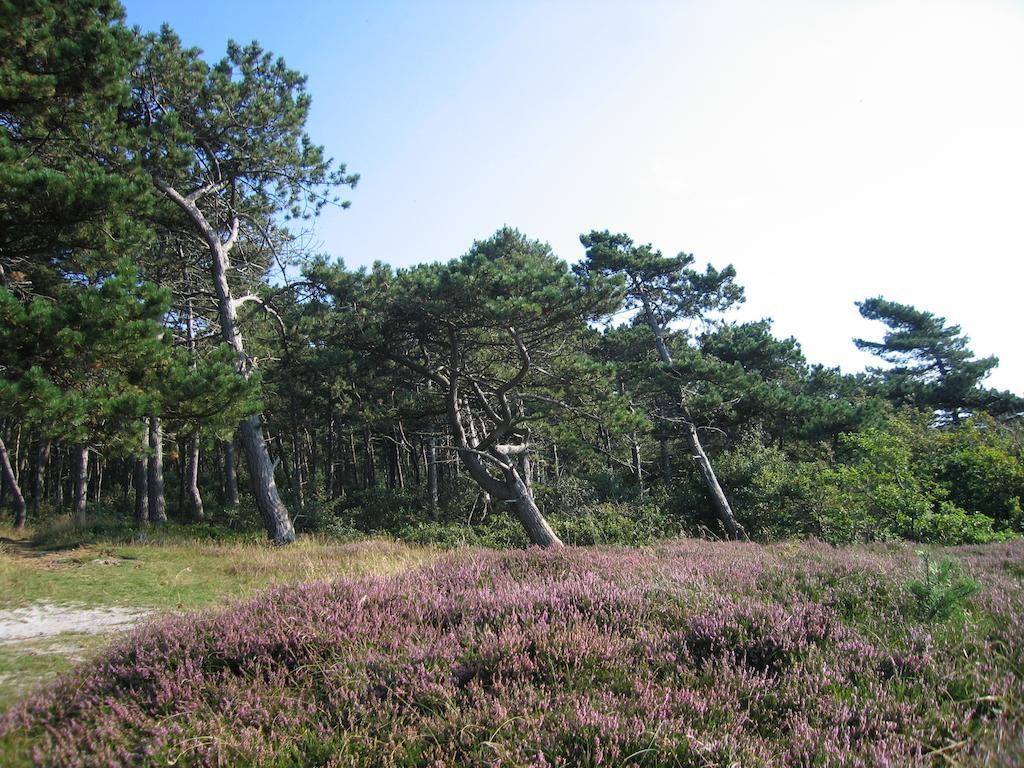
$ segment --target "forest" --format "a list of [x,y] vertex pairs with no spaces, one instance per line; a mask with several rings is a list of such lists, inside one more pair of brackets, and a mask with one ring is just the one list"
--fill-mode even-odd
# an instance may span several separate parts
[[[1021,670],[1005,607],[986,596],[987,631],[965,638],[1000,658],[985,674],[961,670],[955,699],[936,692],[955,627],[890,640],[880,622],[914,591],[892,591],[917,573],[915,547],[996,546],[963,550],[984,587],[988,567],[1019,597],[1017,543],[1024,532],[1024,398],[985,386],[997,358],[976,356],[957,321],[888,297],[885,278],[856,305],[876,333],[847,342],[876,356],[877,366],[852,374],[806,360],[797,338],[778,338],[769,319],[740,323],[731,314],[744,300],[743,274],[708,255],[602,228],[581,233],[578,252],[555,254],[547,244],[511,227],[485,233],[446,262],[353,268],[308,246],[319,212],[358,199],[357,175],[306,134],[310,100],[304,76],[258,44],[227,43],[223,58],[212,59],[165,27],[154,33],[128,27],[117,0],[3,3],[0,38],[0,507],[14,532],[66,528],[82,539],[145,542],[166,530],[199,541],[258,535],[287,550],[303,540],[358,542],[371,538],[436,549],[442,562],[387,582],[303,586],[301,595],[236,609],[203,629],[192,618],[142,631],[104,669],[61,680],[83,696],[76,709],[54,690],[0,723],[0,739],[75,724],[34,757],[45,764],[141,764],[140,731],[159,762],[173,763],[175,732],[142,723],[140,711],[159,721],[163,699],[199,697],[184,731],[200,733],[235,700],[242,720],[278,722],[294,750],[284,758],[269,730],[237,724],[227,754],[205,743],[187,754],[198,764],[391,764],[936,765],[946,744],[975,744],[971,723],[995,738],[991,761],[1019,736]],[[316,627],[317,611],[346,613],[366,598],[391,606],[377,620],[355,610],[345,634],[394,637],[393,650],[334,690],[275,677],[323,664],[331,633],[287,633],[284,626]],[[772,678],[781,698],[798,696],[797,658],[870,678],[848,704],[780,705],[751,742],[745,718],[760,706],[737,675]],[[514,711],[483,700],[539,673],[524,699],[540,711],[541,691],[619,690],[635,653],[660,660],[638,670],[630,704],[572,704],[558,726],[530,715],[497,736]],[[950,588],[921,626],[938,617],[954,621],[978,584],[942,558],[926,565],[923,602]],[[408,621],[425,623],[470,701],[449,727],[427,642],[401,647]],[[727,596],[699,601],[702,624],[675,603],[634,605],[648,570],[663,584],[687,577]],[[716,716],[695,701],[654,701],[671,645],[692,665],[673,695],[716,685],[730,704]],[[348,713],[375,665],[390,672],[388,689],[422,697],[408,706],[384,693],[313,739],[316,706]],[[165,658],[173,660],[177,693],[117,684]],[[174,650],[187,641],[258,686],[250,691]],[[452,606],[486,616],[469,635],[446,636]],[[813,730],[831,719],[848,723],[839,754]],[[437,739],[404,746],[414,716],[431,721]],[[627,650],[613,630],[646,615],[647,628]],[[570,660],[575,640],[542,634],[548,620],[577,635],[584,659]],[[874,691],[902,675],[924,698]],[[812,562],[804,576],[774,577],[794,557]],[[782,711],[803,712],[802,731],[771,719]],[[873,628],[878,646],[861,646],[849,626]],[[682,718],[663,734],[630,722]],[[288,715],[282,685],[310,704]],[[474,717],[496,733],[466,740]],[[216,712],[196,691],[219,685]],[[680,722],[703,719],[706,744]],[[145,700],[118,714],[126,689]],[[551,651],[551,666],[536,672],[538,647]],[[522,613],[526,629],[514,638],[506,622]],[[225,650],[237,633],[262,639]],[[709,571],[678,571],[687,557]],[[846,667],[861,653],[870,672]],[[744,671],[721,671],[742,655]],[[824,609],[816,598],[843,593]],[[555,671],[572,666],[571,685]]]
[[879,322],[877,339],[854,342],[879,357],[879,367],[853,376],[806,361],[797,340],[775,338],[770,321],[732,323],[728,311],[744,300],[741,279],[729,265],[699,266],[692,254],[667,255],[622,233],[585,232],[572,266],[541,243],[509,228],[487,235],[445,264],[349,270],[328,255],[304,252],[301,234],[321,207],[334,204],[358,179],[303,132],[310,101],[301,75],[257,46],[234,46],[212,67],[169,29],[139,35],[84,4],[76,11],[90,20],[82,35],[66,37],[81,20],[56,15],[32,38],[24,33],[56,12],[43,6],[7,29],[2,112],[4,190],[0,277],[3,503],[21,524],[69,512],[80,526],[111,520],[264,527],[273,542],[289,543],[297,530],[501,544],[637,543],[684,533],[763,540],[803,534],[834,543],[899,538],[946,543],[995,541],[1022,531],[1021,398],[982,384],[997,359],[974,357],[960,328],[929,312],[875,296],[858,303],[862,316]]

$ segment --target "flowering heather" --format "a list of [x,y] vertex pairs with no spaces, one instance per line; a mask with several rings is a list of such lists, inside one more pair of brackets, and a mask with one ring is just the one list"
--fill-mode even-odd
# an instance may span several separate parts
[[60,678],[8,712],[0,725],[7,763],[71,766],[167,765],[382,766],[765,766],[1024,765],[1024,669],[1020,657],[1024,625],[1024,543],[951,550],[981,587],[965,614],[947,622],[919,623],[907,582],[920,574],[918,559],[909,546],[837,549],[815,544],[762,546],[685,541],[653,548],[459,554],[398,577],[351,579],[278,589],[224,612],[163,619],[136,632],[101,658]]

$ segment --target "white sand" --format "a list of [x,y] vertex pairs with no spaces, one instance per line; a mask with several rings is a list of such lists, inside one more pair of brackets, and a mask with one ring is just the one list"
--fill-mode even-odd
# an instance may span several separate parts
[[149,610],[117,607],[106,607],[90,608],[73,604],[58,604],[42,601],[20,608],[0,610],[0,644],[71,633],[99,634],[120,629],[126,629],[140,622],[153,612]]

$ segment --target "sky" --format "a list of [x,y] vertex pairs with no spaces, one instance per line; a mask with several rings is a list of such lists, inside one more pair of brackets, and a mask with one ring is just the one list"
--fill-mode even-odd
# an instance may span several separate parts
[[883,325],[862,320],[853,302],[877,295],[933,312],[961,325],[977,355],[1001,358],[987,385],[1024,393],[1024,346],[1018,340],[1017,304],[1024,276],[1024,4],[1021,0],[735,1],[468,0],[464,2],[188,0],[125,0],[128,22],[152,31],[165,21],[212,60],[222,56],[227,40],[257,41],[306,75],[313,100],[308,134],[362,179],[348,195],[352,208],[327,210],[316,224],[314,245],[353,268],[380,260],[399,266],[456,257],[506,223],[549,245],[570,263],[584,256],[578,235],[597,228],[626,233],[667,253],[691,252],[699,264],[734,265],[748,297],[736,320],[773,319],[776,336],[797,338],[810,361],[858,372],[874,360],[854,348],[852,337],[881,338]]

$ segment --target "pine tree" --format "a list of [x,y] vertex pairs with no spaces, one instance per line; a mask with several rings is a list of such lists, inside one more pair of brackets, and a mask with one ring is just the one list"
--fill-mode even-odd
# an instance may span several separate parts
[[999,364],[996,357],[976,358],[968,346],[969,338],[963,334],[959,325],[946,325],[946,319],[911,306],[875,297],[856,303],[863,318],[882,322],[889,327],[880,342],[857,338],[853,341],[859,349],[870,352],[890,364],[890,368],[871,370],[881,381],[887,396],[898,402],[905,402],[936,412],[940,418],[959,425],[964,417],[981,410],[998,416],[1016,414],[1024,410],[1024,400],[1010,393],[985,389],[980,382]]
[[[180,210],[207,249],[222,336],[236,354],[238,373],[244,378],[253,377],[256,362],[246,351],[239,322],[239,309],[244,303],[262,301],[255,291],[239,296],[230,278],[237,247],[248,239],[250,245],[265,241],[277,215],[301,216],[314,214],[330,200],[330,189],[341,184],[353,185],[357,178],[346,174],[343,166],[332,170],[331,162],[303,131],[310,104],[303,77],[254,43],[244,48],[230,42],[226,57],[211,67],[204,62],[196,49],[187,49],[167,26],[159,34],[145,36],[142,60],[133,77],[132,120],[143,139],[142,162],[156,189]],[[267,451],[260,414],[252,414],[242,421],[239,429],[258,506],[269,537],[278,544],[295,540],[292,524],[275,482],[273,464]]]
[[[546,246],[506,227],[487,240],[476,242],[464,256],[446,264],[429,264],[395,272],[380,265],[356,282],[342,277],[333,290],[336,318],[347,344],[373,353],[377,359],[411,370],[435,389],[423,397],[440,397],[457,456],[480,488],[494,499],[509,504],[534,544],[550,548],[562,543],[537,506],[530,483],[531,404],[567,383],[557,370],[568,358],[574,340],[587,331],[586,320],[611,310],[613,291],[599,278],[578,279]],[[578,380],[568,386],[586,387]]]
[[127,103],[129,93],[127,75],[139,52],[131,31],[123,24],[123,10],[116,0],[29,0],[0,4],[0,185],[0,285],[22,294],[52,294],[54,285],[67,273],[94,275],[110,271],[117,256],[129,253],[149,235],[140,213],[146,211],[151,197],[147,181],[130,158],[131,133],[119,120],[119,108]]
[[687,388],[691,383],[681,376],[666,340],[669,324],[675,321],[698,319],[711,312],[725,309],[742,300],[742,289],[734,283],[735,272],[731,266],[719,271],[709,265],[703,273],[693,269],[694,256],[683,253],[667,258],[649,245],[636,246],[627,235],[594,231],[580,238],[587,251],[586,259],[576,268],[579,274],[586,275],[619,276],[625,279],[625,308],[638,311],[640,321],[649,329],[663,370],[670,374],[681,411],[680,422],[694,461],[704,481],[713,507],[729,536],[738,539],[742,532],[702,444]]

